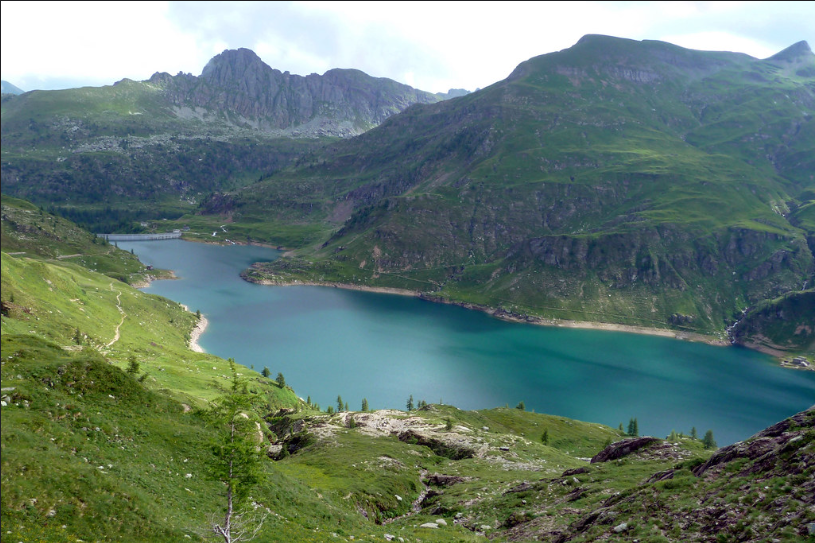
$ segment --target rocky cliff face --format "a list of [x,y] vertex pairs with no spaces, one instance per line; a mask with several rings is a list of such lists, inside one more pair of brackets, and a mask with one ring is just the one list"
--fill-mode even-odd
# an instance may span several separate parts
[[383,78],[374,78],[358,70],[334,69],[320,75],[299,76],[271,68],[249,49],[226,50],[212,59],[204,68],[200,77],[183,74],[174,76],[164,73],[155,73],[148,82],[161,86],[180,116],[195,116],[203,120],[225,120],[236,125],[274,133],[296,136],[332,136],[347,137],[357,135],[379,124],[392,115],[416,103],[433,103],[439,101],[438,96]]

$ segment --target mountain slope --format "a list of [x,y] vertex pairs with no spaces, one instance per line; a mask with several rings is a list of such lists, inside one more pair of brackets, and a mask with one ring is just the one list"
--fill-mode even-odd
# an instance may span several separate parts
[[228,215],[237,222],[263,219],[336,225],[337,231],[323,246],[301,251],[307,267],[284,259],[249,274],[259,280],[286,281],[278,272],[294,265],[306,279],[411,289],[441,300],[472,302],[545,319],[574,319],[673,328],[724,337],[725,328],[743,308],[801,287],[813,274],[812,230],[807,221],[794,218],[811,202],[815,151],[815,56],[804,42],[767,60],[758,60],[742,54],[693,51],[665,43],[586,35],[571,49],[537,57],[519,65],[509,78],[473,94],[438,104],[412,107],[365,134],[308,155],[300,164],[238,191],[204,202],[206,211]]
[[357,70],[331,70],[322,75],[297,76],[272,69],[247,49],[225,51],[208,62],[201,75],[156,73],[149,81],[137,82],[126,79],[105,87],[32,92],[19,96],[4,95],[2,106],[2,170],[4,194],[25,198],[41,205],[54,204],[69,211],[90,209],[99,217],[86,222],[97,226],[124,209],[139,220],[177,217],[195,210],[202,197],[213,191],[235,189],[290,164],[306,152],[336,138],[357,135],[415,103],[433,103],[440,98],[384,78],[373,78]]

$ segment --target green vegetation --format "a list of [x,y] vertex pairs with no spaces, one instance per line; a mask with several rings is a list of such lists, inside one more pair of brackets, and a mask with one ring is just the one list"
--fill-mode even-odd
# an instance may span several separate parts
[[[131,253],[123,251],[90,233],[71,222],[47,212],[29,202],[2,195],[2,221],[0,227],[3,251],[14,254],[22,254],[31,258],[75,264],[130,284],[144,283],[148,275],[146,267]],[[163,277],[166,272],[151,269],[149,275],[156,277]]]
[[[725,499],[734,484],[762,490],[761,519],[746,516],[758,531],[791,541],[798,533],[792,528],[766,528],[785,514],[807,517],[804,508],[794,509],[807,496],[789,489],[801,475],[775,474],[771,487],[762,476],[697,478],[691,472],[712,454],[701,441],[677,436],[675,444],[658,441],[641,451],[608,463],[588,464],[585,459],[626,436],[605,426],[510,408],[470,411],[424,402],[408,411],[372,411],[350,412],[340,396],[326,414],[296,397],[291,389],[236,364],[186,349],[187,336],[197,318],[169,301],[143,294],[97,273],[58,261],[48,262],[2,254],[3,303],[2,330],[2,523],[9,540],[72,541],[80,540],[199,541],[216,526],[236,528],[238,519],[259,528],[257,541],[380,540],[390,533],[409,541],[477,541],[487,535],[496,540],[540,538],[541,530],[573,533],[575,540],[593,540],[623,521],[643,540],[655,529],[665,530],[667,540],[697,540],[693,530],[673,533],[683,522],[688,505],[699,500]],[[226,519],[229,489],[252,505],[253,519],[238,508]],[[598,510],[614,511],[615,523],[585,522]],[[813,447],[811,426],[797,424],[809,437],[795,442],[804,453]],[[230,475],[229,461],[245,457],[244,467]],[[669,469],[674,478],[648,482]],[[660,503],[659,512],[633,503]],[[73,340],[78,329],[82,345]]]

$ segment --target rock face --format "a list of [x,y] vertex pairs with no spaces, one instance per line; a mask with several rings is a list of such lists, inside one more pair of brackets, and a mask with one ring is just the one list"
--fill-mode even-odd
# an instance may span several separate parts
[[[746,459],[752,461],[741,471],[742,475],[765,472],[787,465],[791,474],[799,473],[815,460],[810,453],[791,464],[792,459],[800,447],[805,439],[812,440],[812,430],[815,426],[815,405],[807,410],[767,428],[748,439],[720,449],[706,462],[693,470],[694,475],[701,477],[712,470],[718,471],[727,464],[740,459]],[[808,486],[811,490],[810,496],[815,496],[815,481],[809,481]]]
[[624,457],[653,443],[659,441],[658,438],[650,437],[635,438],[627,439],[611,444],[591,459],[591,463],[605,462]]
[[171,76],[166,73],[155,73],[148,82],[161,86],[172,104],[178,107],[177,115],[195,115],[204,120],[225,120],[239,126],[270,132],[279,132],[295,136],[332,136],[347,137],[357,135],[379,124],[389,117],[416,103],[433,103],[439,101],[440,97],[385,78],[374,78],[358,70],[344,69],[332,69],[321,75],[298,76],[271,68],[249,49],[227,50],[210,60],[199,77],[186,74]]

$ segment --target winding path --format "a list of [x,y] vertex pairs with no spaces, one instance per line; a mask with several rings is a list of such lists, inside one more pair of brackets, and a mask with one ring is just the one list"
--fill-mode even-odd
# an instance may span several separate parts
[[[108,348],[117,342],[120,338],[120,329],[127,315],[122,308],[120,299],[121,291],[117,291],[117,309],[121,314],[121,318],[120,322],[116,327],[114,337],[106,346]],[[112,281],[110,284],[110,290],[114,292],[113,283]]]

